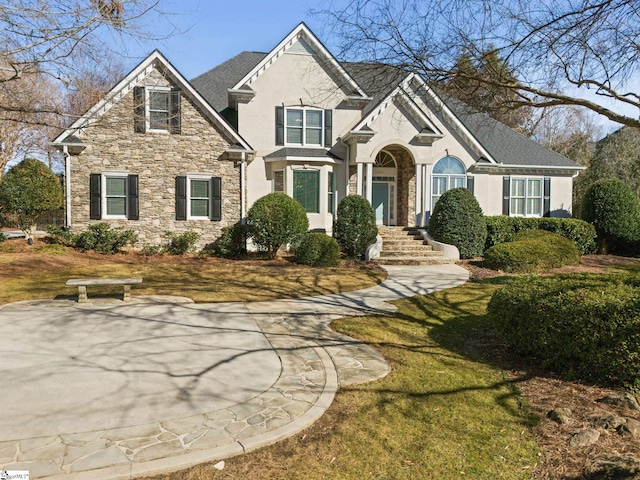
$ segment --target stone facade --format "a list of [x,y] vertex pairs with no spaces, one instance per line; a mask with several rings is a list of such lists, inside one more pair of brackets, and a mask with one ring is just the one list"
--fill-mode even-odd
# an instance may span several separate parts
[[[80,155],[71,157],[71,231],[82,231],[91,223],[106,222],[116,227],[123,227],[135,230],[139,236],[139,245],[161,243],[163,234],[168,231],[178,234],[188,231],[200,233],[199,246],[204,246],[220,236],[222,228],[238,222],[241,217],[241,190],[240,167],[230,160],[223,159],[223,153],[230,147],[230,143],[209,119],[183,94],[181,100],[181,134],[158,132],[134,133],[134,104],[133,91],[123,97],[93,125],[89,126],[81,135],[81,140],[87,147]],[[126,173],[139,176],[139,220],[90,220],[89,184],[90,174],[109,172]],[[199,174],[222,178],[222,221],[197,220],[176,221],[175,198],[175,177]],[[159,70],[155,69],[137,85],[153,86],[172,86]]]

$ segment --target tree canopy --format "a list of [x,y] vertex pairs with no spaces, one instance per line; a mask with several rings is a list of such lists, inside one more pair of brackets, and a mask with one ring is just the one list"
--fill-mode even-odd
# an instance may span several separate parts
[[541,107],[565,105],[582,106],[621,124],[640,128],[637,112],[640,107],[640,95],[628,86],[640,70],[640,50],[637,45],[640,32],[640,10],[635,0],[542,0],[535,2],[528,0],[437,0],[426,2],[419,0],[407,0],[400,2],[369,0],[351,0],[341,8],[333,2],[320,13],[328,17],[333,36],[339,38],[341,49],[337,54],[344,59],[386,63],[419,73],[429,80],[441,82],[464,76],[456,64],[461,55],[468,55],[471,62],[481,62],[486,51],[495,51],[518,75],[517,81],[511,78],[489,77],[472,73],[472,79],[490,86],[508,89],[515,95],[508,100],[512,106]]

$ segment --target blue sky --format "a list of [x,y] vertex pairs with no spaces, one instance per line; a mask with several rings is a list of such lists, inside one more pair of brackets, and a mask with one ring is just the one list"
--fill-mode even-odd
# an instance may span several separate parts
[[160,21],[154,31],[158,33],[169,31],[166,20],[173,22],[183,33],[158,41],[131,40],[127,42],[127,67],[133,67],[155,48],[159,49],[188,80],[245,50],[268,52],[297,25],[303,20],[324,42],[323,33],[324,29],[321,18],[310,13],[313,7],[318,8],[319,2],[310,0],[293,1],[289,0],[238,0],[234,1],[194,0],[161,0],[160,6],[164,11],[171,12],[165,19]]

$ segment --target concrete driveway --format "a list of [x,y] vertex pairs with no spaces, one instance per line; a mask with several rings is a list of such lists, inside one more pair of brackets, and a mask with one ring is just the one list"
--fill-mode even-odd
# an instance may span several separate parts
[[0,382],[3,392],[0,410],[0,470],[29,470],[31,478],[78,480],[129,478],[182,468],[198,463],[227,458],[291,436],[317,420],[331,403],[338,386],[370,381],[386,375],[390,368],[377,351],[353,339],[336,333],[327,327],[332,320],[348,315],[387,314],[396,309],[386,301],[456,286],[468,280],[468,272],[455,264],[424,267],[388,267],[389,277],[382,285],[344,294],[269,302],[247,303],[194,304],[179,298],[137,297],[129,304],[114,300],[80,305],[71,301],[29,301],[0,306]]

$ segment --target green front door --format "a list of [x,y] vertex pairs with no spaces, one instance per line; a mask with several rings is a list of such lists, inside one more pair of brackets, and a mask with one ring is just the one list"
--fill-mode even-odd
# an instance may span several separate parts
[[388,224],[389,218],[389,184],[386,182],[372,182],[372,205],[376,215],[376,220],[377,224]]

